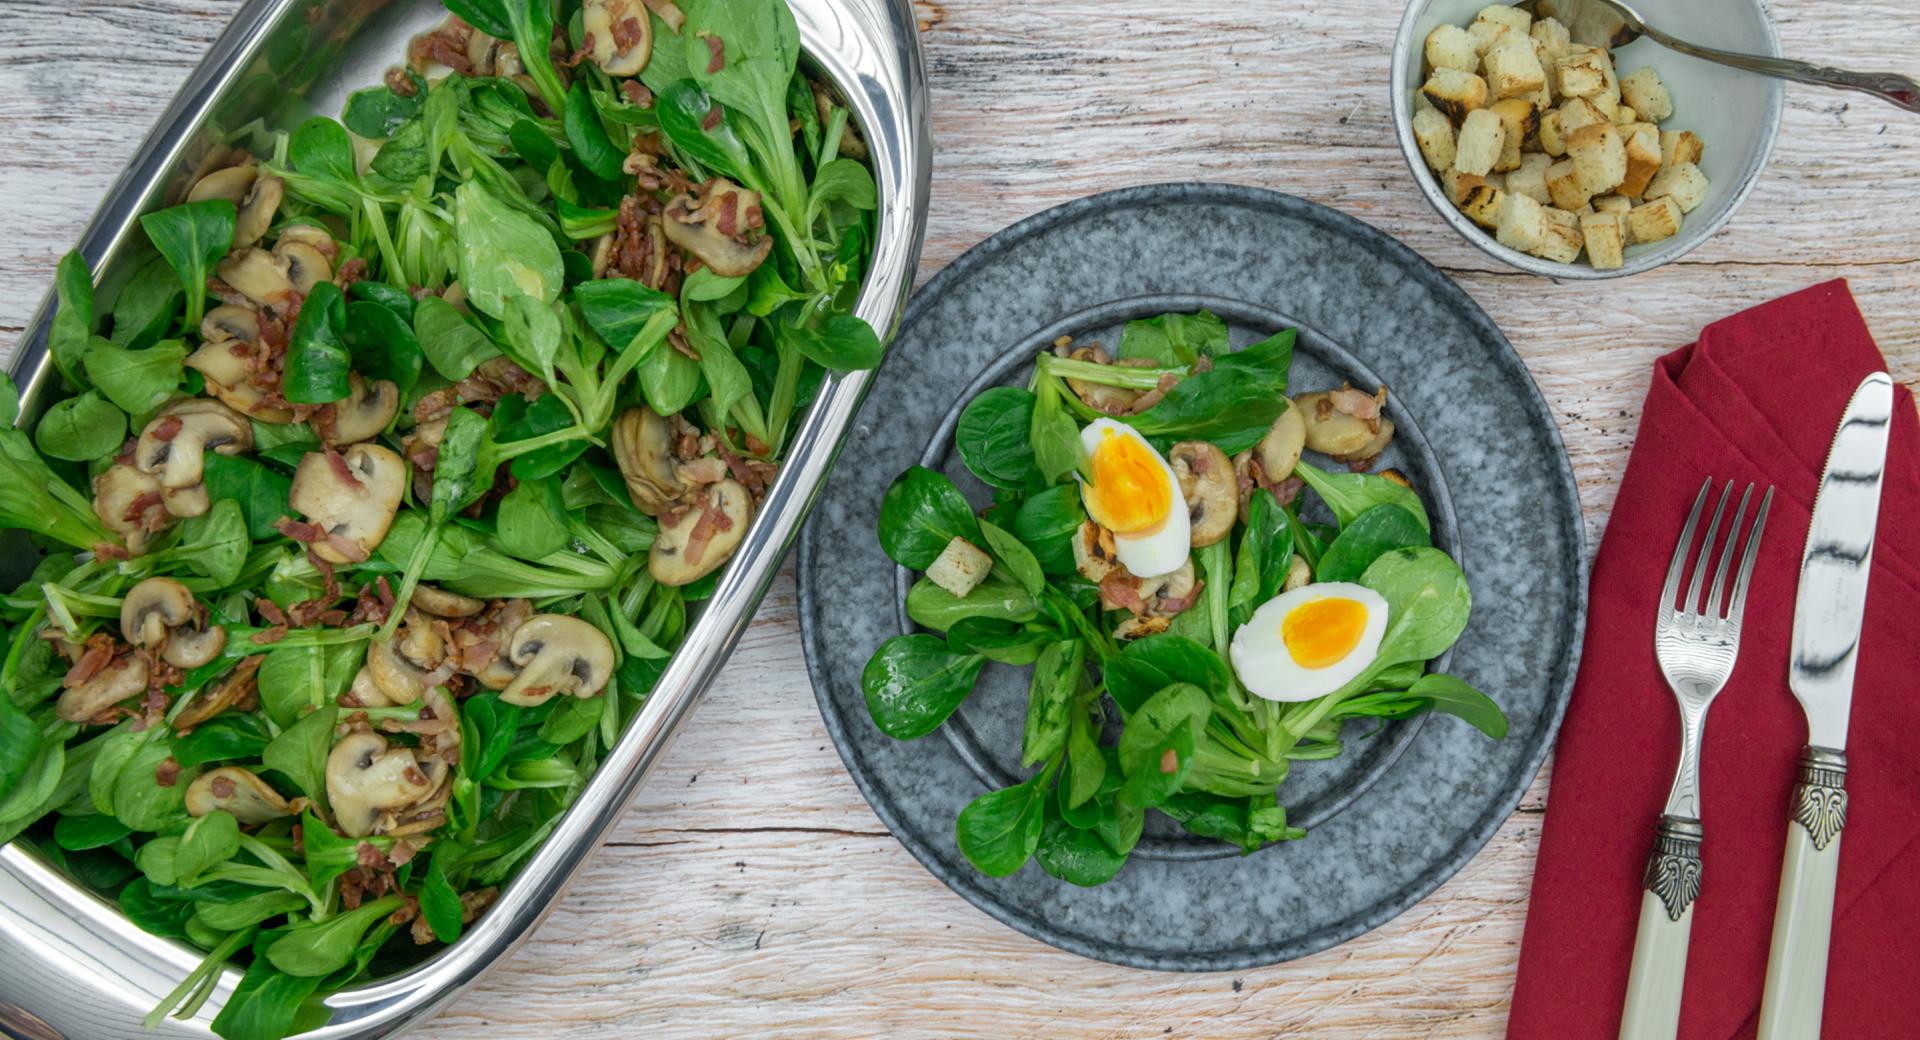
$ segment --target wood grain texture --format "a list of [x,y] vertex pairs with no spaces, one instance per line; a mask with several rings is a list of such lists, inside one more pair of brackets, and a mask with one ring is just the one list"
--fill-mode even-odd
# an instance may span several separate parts
[[[828,742],[805,678],[789,567],[730,664],[616,834],[538,935],[467,997],[418,1032],[421,1037],[1114,1037],[1488,1037],[1502,1034],[1548,781],[1545,771],[1483,853],[1431,897],[1371,934],[1299,962],[1237,974],[1163,975],[1101,965],[1050,949],[996,924],[928,876],[870,813]],[[1579,477],[1591,547],[1604,527],[1655,356],[1692,340],[1703,322],[1826,278],[1847,277],[1899,380],[1920,379],[1920,231],[1912,219],[1920,121],[1867,98],[1791,86],[1781,140],[1762,182],[1730,226],[1684,261],[1634,279],[1561,285],[1504,269],[1456,236],[1419,198],[1391,135],[1385,75],[1399,3],[1094,0],[919,0],[932,81],[936,167],[923,279],[1006,223],[1071,198],[1124,185],[1188,179],[1235,181],[1286,190],[1372,221],[1448,270],[1508,333],[1551,403]],[[0,200],[0,341],[10,349],[68,247],[151,121],[238,4],[235,0],[8,0],[0,9]],[[1860,69],[1908,65],[1920,9],[1899,1],[1773,3],[1786,53]]]

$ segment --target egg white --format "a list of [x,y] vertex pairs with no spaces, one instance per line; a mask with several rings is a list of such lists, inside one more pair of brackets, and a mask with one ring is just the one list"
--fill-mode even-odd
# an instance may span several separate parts
[[[1230,645],[1230,658],[1236,674],[1249,691],[1267,700],[1287,702],[1307,701],[1331,693],[1350,682],[1375,660],[1388,623],[1389,604],[1377,592],[1356,583],[1328,582],[1306,585],[1268,600],[1235,632]],[[1282,622],[1292,610],[1314,600],[1331,597],[1346,598],[1362,603],[1368,618],[1359,642],[1344,658],[1324,668],[1312,669],[1301,667],[1288,651],[1281,634]]]
[[1083,447],[1090,457],[1100,443],[1106,431],[1134,440],[1158,463],[1170,490],[1170,510],[1162,523],[1150,531],[1132,534],[1114,533],[1116,557],[1135,577],[1153,577],[1172,573],[1188,561],[1191,549],[1189,512],[1174,472],[1158,451],[1130,425],[1108,418],[1093,420],[1081,433]]

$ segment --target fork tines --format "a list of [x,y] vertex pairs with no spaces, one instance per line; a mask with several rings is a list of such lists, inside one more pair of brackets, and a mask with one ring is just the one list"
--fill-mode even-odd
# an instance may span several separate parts
[[1675,548],[1662,596],[1663,618],[1693,616],[1722,621],[1736,628],[1740,623],[1750,579],[1773,496],[1773,486],[1767,487],[1746,537],[1740,567],[1726,601],[1725,613],[1721,610],[1731,564],[1755,484],[1747,484],[1727,532],[1716,573],[1701,605],[1706,570],[1718,539],[1722,517],[1735,483],[1728,480],[1719,498],[1700,548],[1684,600],[1677,599],[1681,574],[1691,554],[1697,524],[1715,481],[1710,477],[1704,481]]

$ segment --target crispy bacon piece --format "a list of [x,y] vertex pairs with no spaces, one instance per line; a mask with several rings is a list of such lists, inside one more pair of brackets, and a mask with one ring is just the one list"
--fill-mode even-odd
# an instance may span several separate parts
[[1114,607],[1124,608],[1136,614],[1146,614],[1146,606],[1139,594],[1140,579],[1117,567],[1098,583],[1103,604],[1110,604]]
[[725,67],[724,43],[717,35],[707,32],[702,35],[710,53],[710,59],[706,71],[710,75],[719,73]]
[[403,98],[411,98],[416,96],[418,89],[413,79],[407,75],[402,69],[396,67],[388,70],[384,78],[385,85],[397,96]]
[[88,638],[81,656],[68,671],[62,682],[64,688],[75,688],[90,681],[106,669],[115,656],[116,646],[113,638],[105,633],[97,632]]
[[655,103],[654,95],[646,86],[636,79],[628,79],[621,82],[621,89],[629,101],[637,107],[646,108],[652,108]]
[[156,440],[163,442],[171,442],[184,427],[184,423],[177,415],[168,414],[155,424],[149,432]]
[[335,274],[333,281],[340,289],[345,290],[355,283],[367,279],[369,266],[367,261],[361,257],[355,257],[342,264]]
[[175,785],[182,768],[179,762],[170,755],[156,767],[154,779],[157,785],[164,788],[170,788]]

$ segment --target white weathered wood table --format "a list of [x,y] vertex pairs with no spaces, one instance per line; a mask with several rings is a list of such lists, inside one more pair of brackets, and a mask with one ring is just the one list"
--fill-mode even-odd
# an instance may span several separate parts
[[[1090,962],[1031,941],[987,918],[924,872],[872,816],[827,740],[804,673],[790,567],[719,681],[608,846],[535,938],[472,993],[419,1032],[422,1037],[1073,1037],[1172,1036],[1483,1037],[1502,1033],[1549,777],[1544,771],[1512,818],[1469,867],[1423,902],[1375,932],[1310,958],[1261,970],[1215,975],[1152,974]],[[1551,402],[1580,478],[1591,548],[1604,526],[1655,355],[1690,341],[1704,322],[1818,280],[1847,276],[1899,380],[1920,380],[1920,192],[1920,120],[1863,97],[1792,87],[1778,149],[1758,189],[1725,232],[1680,263],[1633,279],[1561,286],[1499,267],[1452,233],[1414,191],[1391,133],[1385,75],[1400,3],[1089,0],[919,0],[931,80],[937,162],[923,280],[999,227],[1057,202],[1123,185],[1191,178],[1274,187],[1340,208],[1384,228],[1449,271],[1504,328]],[[9,351],[64,253],[156,114],[229,17],[238,0],[5,0],[0,26],[0,340]],[[1786,52],[1859,68],[1911,66],[1920,8],[1897,0],[1774,2]]]

